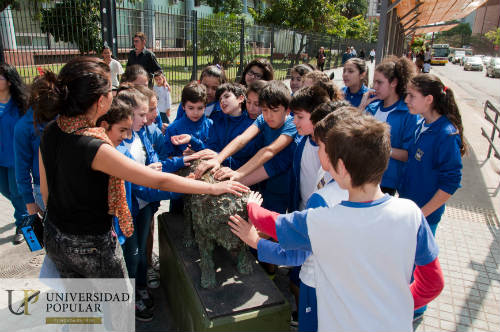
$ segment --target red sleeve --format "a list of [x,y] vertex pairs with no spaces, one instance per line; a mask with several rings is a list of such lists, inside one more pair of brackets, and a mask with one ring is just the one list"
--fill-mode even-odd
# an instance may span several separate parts
[[247,210],[249,219],[258,230],[268,235],[277,240],[276,229],[275,223],[279,213],[271,211],[261,207],[257,204],[252,202],[252,203],[247,204]]
[[427,304],[439,295],[444,287],[444,280],[441,268],[437,257],[433,262],[423,266],[416,266],[413,274],[414,276],[414,280],[410,286],[410,290],[414,299],[414,308],[417,309]]

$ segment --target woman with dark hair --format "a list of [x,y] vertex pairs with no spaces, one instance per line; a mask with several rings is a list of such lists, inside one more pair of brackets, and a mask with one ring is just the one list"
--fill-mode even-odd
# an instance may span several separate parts
[[27,109],[28,99],[26,87],[21,78],[14,67],[8,64],[4,63],[0,65],[0,191],[6,198],[10,200],[15,210],[14,214],[16,229],[13,244],[20,244],[24,239],[20,227],[23,220],[27,215],[26,207],[17,186],[15,172],[14,143],[14,129],[16,124],[25,113]]
[[241,83],[242,85],[247,86],[254,81],[259,80],[270,81],[274,79],[274,71],[272,66],[270,62],[265,59],[259,58],[253,60],[247,64],[242,74]]
[[194,193],[217,194],[228,192],[235,194],[248,189],[244,186],[233,181],[210,184],[154,170],[129,159],[115,149],[103,128],[96,128],[96,120],[109,110],[112,100],[110,72],[109,66],[102,60],[91,57],[78,57],[71,60],[62,68],[52,89],[43,93],[54,99],[55,103],[39,110],[43,112],[58,113],[57,119],[46,126],[40,143],[40,184],[42,194],[46,208],[44,237],[47,254],[55,264],[61,277],[124,278],[127,274],[122,252],[112,228],[112,216],[117,216],[120,230],[127,238],[135,231],[125,195],[124,180],[152,188],[181,193]]

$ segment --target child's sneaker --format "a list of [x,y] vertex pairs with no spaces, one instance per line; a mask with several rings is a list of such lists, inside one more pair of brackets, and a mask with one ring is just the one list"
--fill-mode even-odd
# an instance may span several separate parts
[[154,301],[149,292],[147,289],[137,289],[137,294],[136,299],[141,300],[147,308],[147,309],[152,310],[154,309]]
[[136,320],[144,322],[148,322],[153,320],[153,314],[151,310],[147,308],[147,307],[142,300],[138,300],[137,302],[136,300],[135,311],[135,316]]
[[160,277],[159,272],[156,271],[155,268],[151,267],[149,267],[147,271],[147,286],[152,289],[157,289],[160,285]]

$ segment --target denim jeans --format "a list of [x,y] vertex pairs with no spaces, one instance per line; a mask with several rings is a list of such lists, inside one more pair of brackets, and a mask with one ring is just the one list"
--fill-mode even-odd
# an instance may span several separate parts
[[46,246],[47,255],[55,265],[59,273],[61,278],[124,278],[128,277],[121,247],[118,242],[116,235],[111,229],[106,234],[92,235],[75,235],[62,232],[45,217],[44,232],[44,242]]
[[135,278],[137,288],[138,287],[147,287],[147,261],[146,252],[147,240],[150,230],[151,223],[154,213],[153,202],[141,209],[136,217],[134,217],[134,232],[132,236],[126,239],[125,243],[122,245],[128,272],[130,278]]
[[43,201],[43,199],[40,188],[40,185],[34,184],[33,185],[33,192],[35,203],[39,206],[42,211],[45,211],[45,205]]
[[10,200],[15,210],[14,213],[15,223],[16,227],[20,226],[23,220],[28,214],[22,197],[19,193],[15,177],[15,167],[6,167],[0,166],[0,193],[8,199]]
[[[434,224],[429,224],[429,226],[433,235],[435,236],[436,231],[438,224],[438,223]],[[427,305],[424,306],[420,308],[415,310],[414,312],[417,313],[422,313],[426,311],[427,307]],[[412,282],[413,280],[413,275],[412,277]]]

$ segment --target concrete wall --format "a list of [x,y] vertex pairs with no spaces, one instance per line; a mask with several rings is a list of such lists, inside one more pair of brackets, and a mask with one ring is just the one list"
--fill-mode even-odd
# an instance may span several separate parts
[[484,34],[489,31],[495,29],[500,26],[500,0],[489,0],[485,5],[480,8],[476,10],[476,15],[474,24],[472,27],[472,34]]

